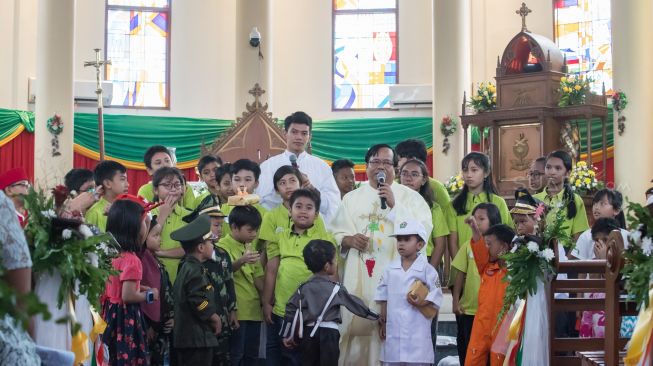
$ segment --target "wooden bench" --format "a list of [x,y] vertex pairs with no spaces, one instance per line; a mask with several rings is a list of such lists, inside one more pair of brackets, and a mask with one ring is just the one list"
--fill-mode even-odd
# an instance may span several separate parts
[[[623,266],[623,252],[624,244],[620,231],[614,231],[609,235],[607,256],[606,260],[581,260],[560,261],[556,258],[556,266],[558,273],[565,273],[573,276],[578,273],[603,274],[605,278],[597,279],[552,279],[548,296],[549,302],[550,344],[550,365],[560,366],[601,365],[615,366],[620,364],[620,353],[629,339],[620,338],[621,315],[637,315],[635,303],[625,301],[620,297],[623,293],[620,272]],[[556,314],[563,312],[601,311],[605,311],[605,338],[558,338],[555,334]],[[605,293],[605,299],[587,298],[583,297],[584,293]],[[566,299],[555,299],[555,293],[570,293],[573,297]],[[557,244],[554,240],[554,250],[557,256]]]

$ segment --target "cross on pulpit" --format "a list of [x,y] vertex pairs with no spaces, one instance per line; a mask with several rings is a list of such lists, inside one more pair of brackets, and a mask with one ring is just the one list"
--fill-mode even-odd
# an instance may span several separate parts
[[261,107],[261,103],[260,98],[265,92],[266,91],[262,89],[258,83],[256,83],[254,87],[247,92],[255,97],[254,106],[257,108]]
[[516,10],[516,14],[520,15],[522,20],[522,27],[521,31],[523,32],[527,32],[528,31],[526,25],[526,17],[530,12],[531,14],[532,10],[528,8],[524,2],[522,2],[520,9]]
[[94,49],[96,56],[94,61],[84,61],[84,67],[90,66],[95,67],[96,71],[96,91],[98,107],[98,143],[99,147],[100,161],[103,161],[105,157],[104,140],[103,112],[102,91],[100,73],[101,67],[105,65],[111,65],[111,60],[100,60],[100,48]]

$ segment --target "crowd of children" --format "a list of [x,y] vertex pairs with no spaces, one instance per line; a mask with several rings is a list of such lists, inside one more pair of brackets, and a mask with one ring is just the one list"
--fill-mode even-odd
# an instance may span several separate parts
[[[444,296],[440,287],[443,260],[451,261],[450,283],[457,326],[457,343],[460,365],[503,364],[503,355],[491,352],[497,333],[497,317],[503,305],[507,271],[501,255],[512,249],[513,239],[536,241],[558,210],[563,210],[569,235],[578,240],[568,256],[573,259],[605,258],[605,238],[614,229],[626,236],[622,194],[607,188],[595,193],[592,206],[593,225],[590,229],[582,198],[570,187],[568,178],[572,168],[572,157],[560,150],[534,161],[528,173],[528,187],[517,190],[512,210],[494,188],[489,156],[476,151],[466,155],[461,164],[464,187],[451,201],[443,184],[429,177],[424,143],[410,139],[396,146],[398,182],[419,193],[431,209],[433,230],[428,233],[418,220],[395,222],[396,257],[384,268],[374,298],[380,309],[379,315],[339,283],[338,264],[340,248],[319,211],[322,203],[320,192],[306,184],[307,176],[290,163],[275,170],[271,183],[282,202],[268,211],[258,203],[229,204],[229,196],[256,192],[262,169],[252,160],[242,159],[226,164],[217,156],[203,156],[196,169],[207,190],[197,198],[165,146],[153,146],[144,154],[144,163],[152,180],[138,189],[138,196],[128,195],[127,169],[117,161],[100,161],[93,171],[73,168],[64,181],[73,195],[85,198],[77,201],[87,223],[113,235],[121,249],[111,264],[119,272],[107,281],[100,312],[106,325],[100,339],[108,351],[108,365],[133,365],[333,365],[338,364],[340,305],[362,318],[378,322],[382,345],[380,359],[383,364],[430,364],[434,362],[433,327]],[[566,314],[556,321],[556,333],[594,337],[602,336],[602,313],[584,311],[577,323],[576,314]],[[21,199],[30,186],[24,173],[9,171],[0,176],[0,187],[13,201],[22,224],[28,218]],[[353,162],[341,159],[333,164],[333,175],[342,197],[356,188]]]

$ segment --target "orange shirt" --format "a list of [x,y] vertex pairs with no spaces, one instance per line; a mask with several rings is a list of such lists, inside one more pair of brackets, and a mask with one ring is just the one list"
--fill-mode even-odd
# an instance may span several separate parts
[[497,317],[502,308],[505,293],[508,283],[503,280],[507,273],[507,269],[500,266],[498,262],[490,262],[488,249],[482,236],[478,242],[472,240],[470,244],[479,273],[481,277],[481,283],[478,295],[478,308],[474,322],[474,328],[478,324],[491,335],[493,340],[495,335],[499,328]]

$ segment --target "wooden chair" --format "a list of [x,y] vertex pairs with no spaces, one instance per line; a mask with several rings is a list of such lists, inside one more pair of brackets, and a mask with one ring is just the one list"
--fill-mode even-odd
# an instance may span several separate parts
[[[552,279],[549,296],[550,330],[550,365],[560,366],[573,365],[620,365],[620,351],[624,349],[627,339],[620,338],[620,331],[621,315],[636,314],[636,304],[621,299],[622,290],[620,271],[623,267],[623,252],[624,244],[620,231],[613,231],[609,236],[606,260],[560,261],[556,258],[556,266],[559,273],[600,273],[605,275],[603,279]],[[555,326],[556,314],[560,312],[595,311],[605,310],[605,338],[556,338],[555,333]],[[583,297],[583,293],[597,293],[605,293],[605,299],[592,299]],[[569,293],[578,296],[565,299],[555,299],[555,293]],[[557,254],[557,241],[554,245]]]

